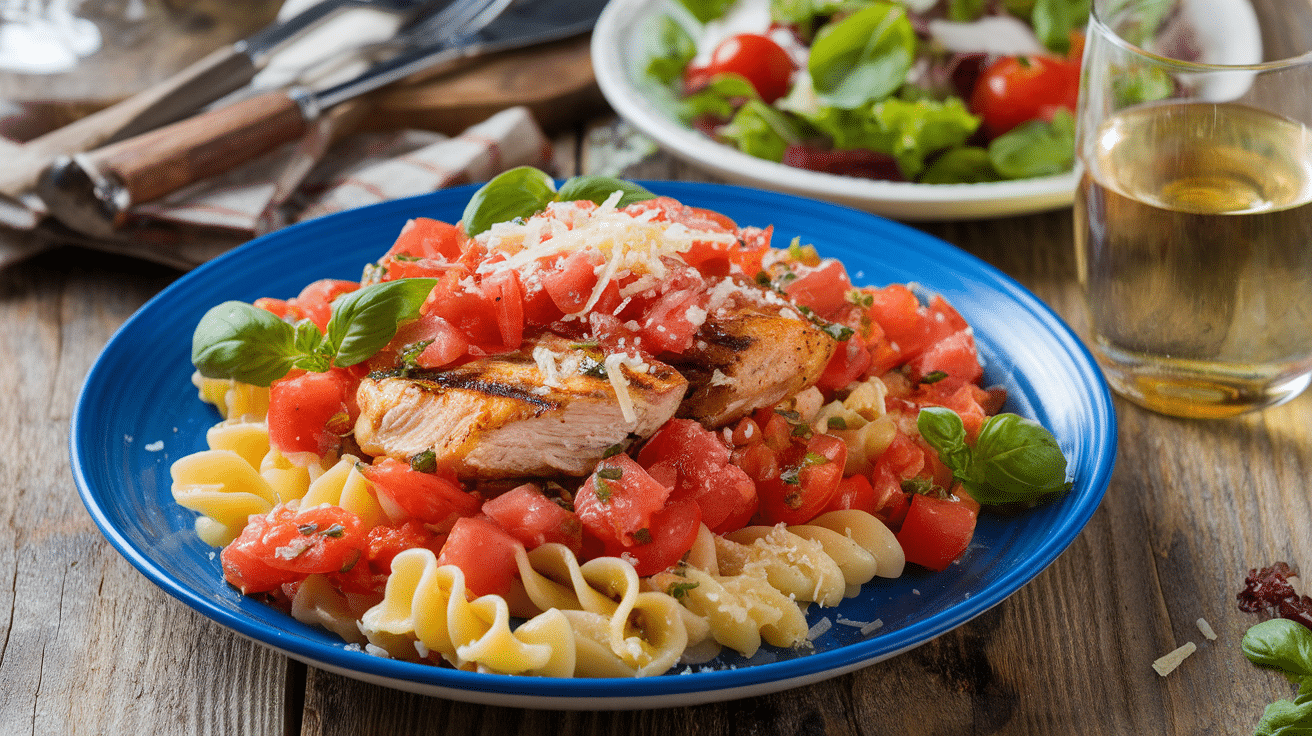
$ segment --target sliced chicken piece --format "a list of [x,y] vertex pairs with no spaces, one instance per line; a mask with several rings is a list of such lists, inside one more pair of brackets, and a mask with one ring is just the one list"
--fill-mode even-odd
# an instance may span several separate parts
[[781,314],[781,310],[767,306],[745,306],[710,315],[697,333],[692,348],[672,364],[689,380],[690,390],[678,412],[679,417],[692,418],[711,428],[724,426],[762,407],[771,406],[816,383],[838,345],[835,339],[810,321]]
[[355,427],[355,439],[366,454],[405,460],[432,449],[439,466],[453,469],[462,479],[490,479],[528,476],[587,475],[610,447],[632,438],[646,438],[674,415],[689,383],[671,367],[652,359],[640,364],[636,359],[621,362],[618,355],[603,361],[598,350],[579,348],[564,338],[548,335],[517,353],[478,360],[453,369],[414,377],[366,377],[356,394],[361,413]]

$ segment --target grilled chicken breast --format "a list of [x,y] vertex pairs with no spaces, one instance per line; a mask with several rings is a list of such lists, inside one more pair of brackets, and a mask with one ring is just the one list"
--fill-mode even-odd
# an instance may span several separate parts
[[711,428],[722,427],[762,407],[770,406],[816,383],[838,345],[834,338],[807,320],[782,315],[779,308],[751,305],[710,315],[698,332],[693,347],[672,364],[690,382],[689,392],[676,414],[680,417],[692,418]]
[[634,437],[647,437],[675,414],[689,383],[671,367],[657,361],[604,359],[596,350],[581,350],[559,336],[546,335],[517,353],[481,359],[453,369],[409,377],[366,377],[356,394],[361,413],[355,427],[355,439],[365,453],[405,460],[432,449],[440,466],[453,469],[460,478],[489,479],[529,476],[587,475],[610,447]]

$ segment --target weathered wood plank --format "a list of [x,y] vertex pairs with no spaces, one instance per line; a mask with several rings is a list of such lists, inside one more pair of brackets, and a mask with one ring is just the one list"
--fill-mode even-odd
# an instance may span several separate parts
[[83,508],[71,478],[67,456],[68,421],[84,376],[109,335],[143,302],[175,277],[177,273],[113,257],[68,250],[54,252],[0,273],[0,386],[0,424],[8,434],[7,451],[0,460],[0,651],[0,733],[73,733],[268,734],[282,731],[285,660],[205,620],[149,583],[107,543]]

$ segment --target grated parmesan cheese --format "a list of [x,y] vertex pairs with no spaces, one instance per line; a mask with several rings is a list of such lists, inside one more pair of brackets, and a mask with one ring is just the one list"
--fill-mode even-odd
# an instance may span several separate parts
[[813,641],[817,638],[825,633],[832,627],[833,623],[828,617],[823,617],[812,626],[808,631],[806,637],[808,641]]
[[1197,647],[1193,642],[1186,642],[1185,644],[1155,660],[1152,664],[1153,669],[1161,676],[1165,677],[1173,671],[1189,656],[1194,653]]
[[1196,624],[1201,633],[1210,641],[1217,640],[1217,635],[1210,625],[1205,619],[1201,617],[1197,619]]

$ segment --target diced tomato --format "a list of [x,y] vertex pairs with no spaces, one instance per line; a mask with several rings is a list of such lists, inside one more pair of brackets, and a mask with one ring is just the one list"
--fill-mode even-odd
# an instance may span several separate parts
[[856,474],[842,479],[825,510],[839,510],[854,509],[873,513],[875,506],[875,491],[869,479],[864,475]]
[[973,335],[970,330],[961,330],[935,342],[908,363],[913,380],[922,380],[929,375],[942,374],[938,381],[943,392],[950,393],[964,385],[978,382],[982,378],[983,370],[979,362]]
[[338,296],[358,289],[360,285],[356,282],[332,279],[321,279],[306,286],[292,301],[296,308],[322,331],[326,331],[331,315],[332,301]]
[[476,516],[457,519],[437,560],[440,565],[454,565],[460,568],[464,576],[467,589],[475,596],[494,594],[504,596],[509,592],[518,573],[515,550],[522,549],[522,544],[513,536],[488,519]]
[[730,463],[730,452],[718,436],[695,421],[686,419],[671,419],[649,439],[638,454],[637,460],[656,479],[658,466],[665,465],[675,472],[671,502],[687,498],[694,500],[699,505],[701,521],[713,532],[722,533],[741,527],[756,512],[757,498],[754,482],[743,469]]
[[652,534],[653,515],[664,507],[672,489],[656,481],[634,460],[623,453],[601,461],[592,475],[588,478],[575,496],[575,512],[586,529],[609,547],[631,547],[639,543],[639,537]]
[[909,479],[918,476],[925,467],[925,454],[923,448],[908,436],[899,431],[894,436],[888,447],[875,460],[875,466],[885,465],[901,480]]
[[429,218],[419,217],[410,220],[404,225],[395,242],[385,256],[407,255],[414,258],[435,259],[450,261],[457,260],[461,255],[462,231],[456,226]]
[[527,483],[485,502],[482,507],[482,512],[503,529],[515,537],[529,549],[551,542],[564,544],[577,554],[581,553],[581,522],[574,513],[546,497],[536,485]]
[[977,515],[973,508],[951,500],[946,500],[920,494],[915,494],[912,499],[906,518],[896,536],[903,549],[907,561],[918,564],[935,571],[942,571],[966,550],[973,536]]
[[888,525],[893,531],[899,529],[905,518],[910,502],[910,496],[902,487],[903,479],[899,477],[886,465],[876,465],[872,472],[871,485],[874,495],[869,512]]
[[608,546],[607,553],[614,555],[623,555],[632,561],[638,575],[644,577],[653,575],[674,565],[690,550],[696,539],[701,523],[699,506],[691,499],[672,501],[669,505],[653,514],[649,532],[633,545],[620,547]]
[[919,406],[941,406],[951,409],[961,417],[965,428],[968,442],[973,442],[988,415],[997,412],[997,408],[990,412],[984,408],[983,403],[991,400],[991,393],[974,384],[966,384],[949,393],[945,392],[940,383],[921,384],[913,396],[915,403]]
[[643,341],[655,353],[665,352],[682,353],[692,345],[694,336],[701,323],[701,319],[694,320],[693,314],[699,312],[704,315],[704,308],[709,298],[705,290],[671,290],[660,297],[648,311],[642,326]]
[[354,514],[336,506],[321,506],[298,512],[283,505],[268,513],[251,515],[241,534],[222,551],[221,560],[226,579],[245,594],[271,591],[286,583],[301,579],[310,574],[338,572],[353,566],[360,558],[364,544],[361,520]]
[[395,366],[399,354],[415,348],[422,348],[413,357],[416,366],[425,369],[437,369],[448,365],[466,354],[470,345],[465,336],[449,322],[435,313],[422,314],[418,319],[399,326],[396,335],[386,348],[369,361],[377,367],[385,369]]
[[871,353],[860,336],[854,335],[849,339],[839,343],[834,353],[816,384],[820,389],[832,391],[840,389],[861,378],[872,363]]
[[841,262],[833,259],[825,259],[817,266],[794,265],[793,270],[797,277],[784,286],[784,291],[792,301],[813,310],[820,317],[828,319],[847,304],[847,296],[852,287],[845,268]]
[[389,573],[392,559],[401,552],[413,548],[426,548],[438,555],[446,540],[448,535],[434,532],[420,521],[411,520],[403,523],[399,526],[378,526],[369,530],[366,535],[365,559],[374,566],[376,570],[384,574]]
[[267,420],[271,445],[283,453],[311,452],[322,455],[339,446],[342,437],[352,430],[359,412],[355,400],[355,392],[359,379],[348,369],[334,368],[326,372],[293,372],[271,384]]
[[930,343],[931,324],[925,310],[914,293],[906,285],[894,284],[883,288],[865,292],[874,300],[869,316],[881,326],[886,339],[898,354],[905,357],[911,357],[923,351]]
[[466,517],[477,513],[482,503],[478,496],[465,490],[452,474],[422,472],[414,469],[407,463],[391,458],[387,458],[375,464],[361,467],[361,473],[372,484],[381,501],[389,502],[408,516],[427,523],[442,526],[450,524],[454,517]]
[[562,313],[567,314],[581,311],[588,301],[597,283],[595,269],[599,264],[589,252],[580,250],[571,253],[556,263],[554,268],[539,272],[539,277],[544,289],[552,301]]
[[483,354],[495,354],[502,345],[502,329],[498,318],[496,302],[476,286],[468,287],[459,277],[459,272],[450,272],[438,283],[425,306],[424,314],[440,317],[460,331],[470,344],[481,349]]
[[253,306],[268,311],[281,319],[295,321],[299,320],[304,316],[290,301],[267,297],[262,297],[257,299],[253,302]]
[[482,284],[484,295],[493,302],[503,350],[507,352],[518,350],[523,339],[525,323],[524,300],[519,278],[516,271],[507,269],[494,274],[485,279]]
[[841,481],[847,453],[846,443],[830,435],[816,434],[802,446],[796,446],[788,455],[778,477],[758,482],[757,488],[760,505],[757,517],[763,524],[803,524],[815,517],[828,506]]

